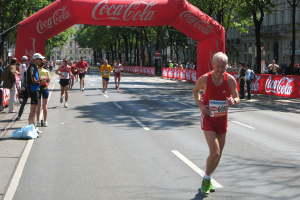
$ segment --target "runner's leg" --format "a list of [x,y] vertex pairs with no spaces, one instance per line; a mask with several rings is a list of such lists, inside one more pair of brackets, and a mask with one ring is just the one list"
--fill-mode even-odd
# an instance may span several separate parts
[[28,124],[34,124],[35,126],[35,118],[37,105],[35,104],[31,104],[30,108],[30,112],[28,120]]
[[[221,147],[216,133],[212,131],[204,131],[205,136],[209,149],[209,155],[207,159],[206,171],[206,175],[209,176],[213,173],[217,166],[220,159],[221,153]],[[224,146],[224,143],[223,144]]]
[[38,99],[38,103],[36,107],[36,117],[38,126],[40,126],[40,120],[41,106],[41,98],[39,95]]
[[64,88],[65,98],[65,102],[68,102],[68,86],[65,86]]
[[48,107],[48,98],[44,98],[42,99],[43,109],[43,115],[44,123],[47,122]]

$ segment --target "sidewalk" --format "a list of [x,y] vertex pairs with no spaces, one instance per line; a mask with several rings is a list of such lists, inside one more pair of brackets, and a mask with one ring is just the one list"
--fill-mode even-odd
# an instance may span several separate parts
[[[0,172],[0,200],[3,200],[6,191],[9,185],[11,179],[13,175],[26,144],[27,144],[27,140],[18,140],[10,139],[9,136],[13,131],[26,125],[27,125],[28,111],[29,103],[25,108],[21,121],[14,121],[18,113],[13,113],[1,112],[0,115]],[[19,106],[16,106],[16,110],[18,110]]]

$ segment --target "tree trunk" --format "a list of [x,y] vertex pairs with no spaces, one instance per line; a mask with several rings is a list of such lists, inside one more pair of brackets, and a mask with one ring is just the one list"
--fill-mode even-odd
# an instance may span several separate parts
[[292,49],[291,60],[290,69],[290,73],[294,74],[295,64],[295,53],[296,45],[295,47],[296,39],[296,26],[295,28],[296,22],[296,9],[297,3],[296,5],[296,0],[293,0],[292,9]]
[[129,63],[129,42],[128,44],[129,40],[128,42],[128,37],[125,35],[123,35],[124,40],[125,52],[125,63]]
[[255,68],[256,73],[260,73],[261,71],[261,34],[260,36],[261,25],[257,20],[255,23],[255,27],[256,43],[256,70]]

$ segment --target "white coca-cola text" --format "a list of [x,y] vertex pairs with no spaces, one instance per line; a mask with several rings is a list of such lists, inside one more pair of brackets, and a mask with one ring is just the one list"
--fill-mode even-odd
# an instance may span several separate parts
[[291,95],[293,91],[293,87],[292,82],[293,84],[294,80],[293,78],[284,77],[279,80],[272,80],[272,78],[273,77],[269,76],[266,82],[265,87],[265,91],[268,93],[274,93],[278,95]]
[[212,32],[214,27],[207,22],[202,20],[201,20],[191,12],[189,11],[185,11],[180,14],[180,15],[187,23],[191,25],[195,28],[201,31],[202,33],[207,35]]
[[64,7],[59,9],[53,12],[52,16],[51,16],[47,19],[38,21],[36,26],[37,30],[38,33],[41,34],[50,29],[56,25],[66,20],[70,17],[70,12],[68,11],[66,6]]
[[157,11],[151,10],[157,3],[154,1],[150,2],[140,1],[136,1],[129,4],[109,4],[109,0],[102,0],[93,8],[92,13],[92,18],[95,20],[106,20],[108,19],[113,20],[134,21],[152,21],[156,12]]

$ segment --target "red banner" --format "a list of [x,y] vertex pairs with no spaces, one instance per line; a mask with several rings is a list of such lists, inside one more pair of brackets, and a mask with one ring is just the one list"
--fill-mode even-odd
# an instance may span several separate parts
[[300,77],[298,76],[286,76],[278,75],[262,74],[258,74],[260,75],[256,75],[256,78],[251,85],[251,89],[253,93],[260,94],[272,95],[285,97],[296,98],[300,98],[300,92],[299,87],[300,89]]
[[[272,95],[284,97],[295,98],[300,98],[300,76],[286,75],[287,76],[281,75],[261,74],[257,74],[255,80],[252,82],[251,87],[251,92],[255,94],[259,94]],[[229,73],[232,74],[236,79],[237,80],[238,78],[238,74],[236,73]],[[238,89],[239,87],[239,82],[238,84]]]
[[162,71],[162,77],[167,78],[182,80],[185,80],[191,82],[196,82],[197,78],[197,71],[195,70],[190,69],[186,69],[168,68],[163,68]]
[[[81,24],[103,26],[172,26],[177,30],[183,33],[197,42],[197,64],[198,76],[205,73],[211,69],[211,59],[213,54],[220,51],[225,52],[225,28],[211,17],[201,11],[198,7],[194,6],[186,0],[107,0],[57,0],[35,13],[18,24],[17,28],[16,51],[16,57],[20,59],[24,55],[31,56],[37,52],[44,54],[45,51],[46,41],[75,24]],[[174,78],[177,78],[179,72],[176,72]],[[170,72],[173,77],[175,72]],[[146,73],[140,71],[138,73]]]
[[132,73],[141,74],[149,75],[154,76],[155,74],[155,67],[151,67],[135,66],[123,66],[124,72]]

